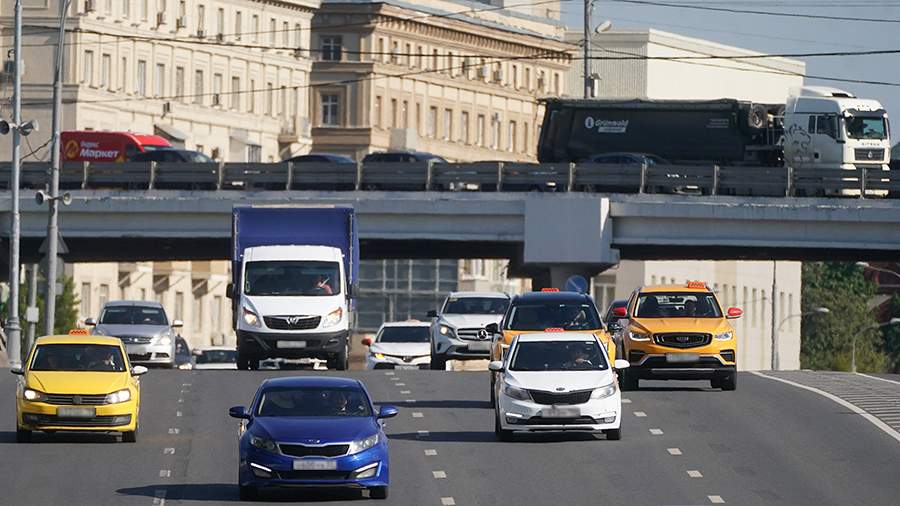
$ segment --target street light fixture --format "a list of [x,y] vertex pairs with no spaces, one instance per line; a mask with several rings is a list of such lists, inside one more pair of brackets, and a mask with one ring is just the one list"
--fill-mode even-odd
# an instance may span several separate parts
[[877,329],[889,326],[900,324],[900,317],[894,317],[887,321],[877,324],[873,324],[853,332],[851,340],[851,373],[857,373],[856,360],[856,348],[855,344],[857,335],[865,331],[877,330]]
[[[782,320],[778,325],[773,334],[772,344],[773,348],[773,357],[777,356],[775,350],[778,345],[778,336],[784,324],[790,319],[795,318],[812,315],[826,315],[832,313],[828,307],[821,306],[823,307],[816,307],[809,311],[789,315]],[[774,359],[771,366],[774,371],[778,365]]]
[[892,270],[880,267],[873,266],[867,262],[860,261],[855,263],[856,266],[865,269],[874,271],[893,275],[900,278],[900,273]]

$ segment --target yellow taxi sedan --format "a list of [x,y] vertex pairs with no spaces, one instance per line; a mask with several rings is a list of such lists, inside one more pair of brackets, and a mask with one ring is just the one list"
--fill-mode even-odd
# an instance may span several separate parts
[[74,332],[73,335],[47,336],[37,339],[23,367],[10,370],[23,378],[18,383],[16,396],[17,426],[17,442],[24,443],[30,442],[33,431],[53,432],[68,431],[121,432],[123,442],[136,442],[140,401],[140,386],[138,377],[148,371],[142,366],[131,367],[121,340],[114,337],[90,335]]

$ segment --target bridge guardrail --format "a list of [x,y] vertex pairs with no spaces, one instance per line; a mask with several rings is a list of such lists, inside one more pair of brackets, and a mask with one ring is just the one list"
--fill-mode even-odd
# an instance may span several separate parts
[[[134,162],[130,163],[64,163],[60,175],[60,188],[65,189],[107,189],[140,190],[156,189],[230,191],[275,191],[298,190],[341,191],[365,190],[382,191],[512,191],[627,193],[680,193],[709,195],[776,196],[838,196],[879,197],[900,195],[900,171],[886,171],[863,167],[852,169],[795,169],[779,167],[698,165],[629,165],[574,163],[547,164],[498,162],[454,163],[375,163],[363,164],[305,163],[175,163]],[[22,168],[22,187],[26,189],[44,189],[48,182],[49,164],[45,162],[25,162]],[[0,189],[9,189],[9,177],[0,178]],[[9,173],[10,163],[0,163],[0,172]]]

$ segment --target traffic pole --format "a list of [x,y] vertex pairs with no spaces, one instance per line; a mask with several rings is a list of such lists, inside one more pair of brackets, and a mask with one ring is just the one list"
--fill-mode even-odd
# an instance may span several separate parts
[[22,5],[21,0],[15,0],[14,13],[14,64],[15,68],[13,86],[12,121],[16,127],[12,129],[11,186],[11,214],[9,264],[9,289],[8,314],[6,329],[8,343],[7,350],[10,367],[19,367],[21,363],[21,330],[19,317],[20,249],[20,215],[19,196],[21,160],[20,155],[21,134],[18,126],[21,124],[21,81],[22,67],[21,48],[22,26]]
[[[27,268],[28,274],[28,308],[33,308],[37,307],[37,281],[39,268],[37,264],[32,264]],[[30,350],[35,338],[37,322],[33,320],[27,320],[28,325],[27,328],[25,341],[23,345],[23,350]]]
[[591,43],[591,20],[592,0],[584,0],[583,52],[584,91],[584,99],[591,98],[593,91],[593,84],[591,74],[590,47]]

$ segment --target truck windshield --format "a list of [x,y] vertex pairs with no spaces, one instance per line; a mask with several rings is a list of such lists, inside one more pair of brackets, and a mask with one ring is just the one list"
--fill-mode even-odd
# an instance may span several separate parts
[[338,262],[316,261],[253,261],[247,263],[245,277],[244,294],[254,296],[324,296],[337,295],[341,293],[340,270]]
[[713,294],[709,293],[685,292],[687,293],[641,293],[638,299],[635,317],[642,318],[719,318],[723,315]]
[[509,299],[493,297],[465,297],[461,298],[455,297],[450,297],[446,302],[442,312],[445,314],[480,314],[501,315],[505,313],[509,303]]
[[856,139],[887,139],[887,129],[884,117],[860,117],[857,116],[846,119],[848,137]]

